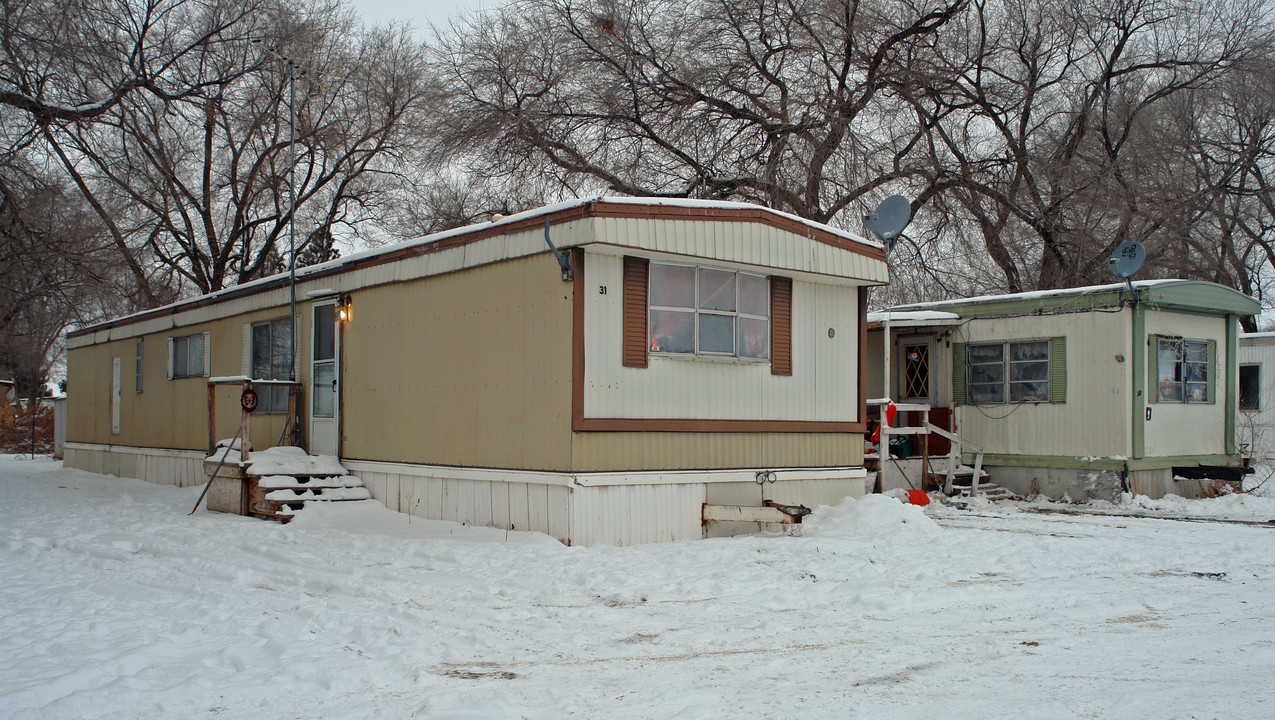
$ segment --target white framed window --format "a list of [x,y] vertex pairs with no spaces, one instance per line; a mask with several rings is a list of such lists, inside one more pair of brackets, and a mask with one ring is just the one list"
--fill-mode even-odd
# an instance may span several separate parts
[[1163,403],[1183,402],[1188,403],[1211,403],[1210,363],[1210,341],[1179,338],[1158,337],[1156,344],[1156,401]]
[[[291,380],[292,323],[287,317],[251,324],[251,377],[255,380]],[[258,413],[287,413],[289,388],[285,386],[265,386],[258,392],[259,398]]]
[[648,338],[650,353],[657,354],[708,357],[731,357],[764,362],[770,359],[770,296],[769,279],[765,276],[711,267],[651,262],[648,292]]
[[969,344],[966,349],[967,380],[966,385],[967,402],[971,404],[1034,403],[1052,402],[1051,379],[1051,339],[1034,339],[1032,340]]
[[209,341],[209,333],[199,333],[191,335],[169,338],[168,343],[169,356],[168,369],[168,378],[173,379],[207,376],[208,372],[210,346]]

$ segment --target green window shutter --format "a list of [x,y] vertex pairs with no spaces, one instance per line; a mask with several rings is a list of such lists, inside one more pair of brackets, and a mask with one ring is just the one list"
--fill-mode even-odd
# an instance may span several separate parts
[[1158,347],[1159,335],[1148,335],[1147,340],[1148,349],[1147,352],[1147,402],[1152,403],[1158,403]]
[[1207,341],[1207,392],[1208,404],[1216,404],[1217,400],[1215,390],[1217,386],[1216,378],[1217,374],[1217,343],[1214,339]]
[[951,347],[952,353],[952,381],[953,403],[963,406],[966,402],[966,343],[952,343]]
[[1067,370],[1066,337],[1051,337],[1050,344],[1050,367],[1051,403],[1065,403],[1067,388]]

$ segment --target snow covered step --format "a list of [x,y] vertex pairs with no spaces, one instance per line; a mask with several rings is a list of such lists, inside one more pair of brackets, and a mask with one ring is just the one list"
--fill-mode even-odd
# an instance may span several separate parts
[[322,478],[298,478],[290,476],[268,476],[258,481],[258,491],[261,495],[259,500],[253,503],[252,514],[257,517],[285,522],[311,502],[359,501],[371,499],[370,493],[356,476],[347,475]]
[[[1016,494],[994,483],[986,482],[981,482],[978,487],[977,495],[988,500],[1006,500],[1019,498]],[[967,497],[971,495],[971,486],[954,484],[952,488],[953,492],[953,496],[965,496]]]
[[258,487],[274,490],[285,489],[340,488],[360,488],[364,486],[360,478],[351,475],[324,477],[296,476],[288,475],[270,475],[262,477],[258,480]]
[[275,490],[266,494],[265,499],[272,502],[281,503],[314,500],[334,501],[351,500],[363,500],[370,499],[370,493],[364,487],[350,488],[339,487],[341,488],[323,488],[305,489],[295,488]]
[[360,478],[349,473],[334,456],[311,456],[298,447],[276,447],[263,451],[253,452],[241,469],[248,496],[245,513],[254,517],[286,522],[309,502],[362,501],[371,497]]

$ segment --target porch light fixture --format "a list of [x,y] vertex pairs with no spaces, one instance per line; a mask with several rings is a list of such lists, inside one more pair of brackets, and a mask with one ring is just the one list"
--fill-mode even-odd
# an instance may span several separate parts
[[336,306],[337,316],[338,321],[342,323],[350,322],[352,316],[351,298],[347,295],[341,295]]

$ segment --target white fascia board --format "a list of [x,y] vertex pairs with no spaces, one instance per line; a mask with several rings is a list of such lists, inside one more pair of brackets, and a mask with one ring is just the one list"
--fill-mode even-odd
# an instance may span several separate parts
[[860,466],[829,468],[767,468],[677,471],[591,472],[575,473],[444,466],[344,459],[341,463],[352,472],[365,471],[426,477],[583,487],[630,485],[701,484],[733,482],[756,482],[759,473],[769,473],[776,481],[789,480],[861,480],[866,478],[866,470]]

